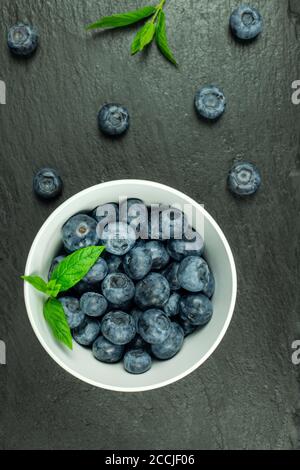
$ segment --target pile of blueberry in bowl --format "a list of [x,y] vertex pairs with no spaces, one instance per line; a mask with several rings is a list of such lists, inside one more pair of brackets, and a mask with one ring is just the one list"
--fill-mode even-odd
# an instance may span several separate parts
[[209,323],[213,314],[213,306],[211,300],[214,293],[215,283],[213,274],[204,256],[204,239],[190,227],[184,213],[178,208],[160,205],[147,206],[144,202],[138,199],[127,199],[119,204],[115,203],[102,204],[91,212],[77,214],[68,219],[62,228],[61,234],[63,249],[52,261],[49,276],[61,260],[68,254],[89,246],[100,245],[105,246],[105,251],[88,273],[70,292],[65,293],[59,298],[75,341],[84,348],[90,348],[95,359],[103,363],[112,364],[123,361],[125,370],[132,374],[142,374],[150,369],[154,360],[162,361],[171,359],[180,352],[186,337]]
[[[222,340],[231,322],[235,304],[237,289],[236,269],[231,249],[224,234],[212,216],[198,203],[182,192],[156,182],[141,180],[119,180],[99,184],[77,193],[52,212],[38,232],[31,246],[26,263],[25,276],[39,276],[45,282],[51,270],[49,287],[59,268],[69,264],[70,256],[78,260],[80,252],[100,253],[86,271],[80,264],[76,283],[65,280],[70,287],[45,295],[28,282],[24,282],[24,296],[28,317],[34,332],[44,349],[60,367],[77,378],[96,387],[123,392],[136,392],[156,389],[179,380],[194,371],[210,357]],[[73,344],[71,349],[57,339],[51,325],[45,316],[45,308],[49,303],[63,315],[63,323]],[[139,216],[139,223],[132,218],[128,201],[126,212],[121,197],[126,196],[143,200],[138,205],[145,210]],[[152,366],[146,373],[126,373],[127,369],[133,370],[142,362],[141,371],[149,367],[150,357]],[[182,230],[182,220],[187,221],[189,229],[178,239],[178,230]],[[168,224],[168,210],[171,206],[178,209]],[[149,209],[154,202],[159,207],[161,216]],[[164,322],[156,321],[157,313],[145,313],[157,309]],[[147,367],[139,358],[142,354],[149,361]],[[214,310],[211,320],[203,326],[211,314],[208,304]],[[41,187],[48,190],[48,176]],[[123,312],[119,315],[105,316],[114,312]],[[192,271],[199,273],[199,278],[192,276]],[[165,280],[158,287],[157,278]],[[121,204],[105,204],[121,200]],[[190,264],[190,256],[198,261]],[[124,235],[117,237],[113,236],[114,232]],[[182,331],[185,339],[181,347]],[[128,210],[128,221],[123,219]],[[114,217],[113,207],[119,213]],[[149,287],[147,292],[144,288],[145,282]],[[210,274],[207,284],[207,268]],[[118,275],[111,280],[111,274]],[[173,355],[172,360],[164,360]]]

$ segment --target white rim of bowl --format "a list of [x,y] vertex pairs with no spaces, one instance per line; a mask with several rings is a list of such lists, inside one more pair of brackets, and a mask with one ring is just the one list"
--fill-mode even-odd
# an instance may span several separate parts
[[190,197],[178,190],[166,185],[148,180],[127,179],[123,180],[115,180],[108,182],[98,184],[81,191],[68,199],[55,210],[50,215],[39,230],[32,244],[27,260],[25,270],[25,275],[30,275],[30,270],[36,245],[37,245],[41,234],[52,222],[55,217],[67,207],[86,194],[105,187],[128,184],[141,184],[171,191],[195,206],[200,210],[215,228],[223,243],[229,259],[232,276],[232,283],[231,300],[228,314],[222,330],[214,343],[204,356],[195,364],[184,372],[168,380],[152,385],[140,387],[134,387],[126,388],[104,384],[88,379],[64,364],[47,345],[39,331],[35,323],[31,310],[29,297],[30,287],[28,283],[24,282],[24,294],[26,310],[32,327],[40,343],[53,360],[61,367],[69,373],[84,382],[99,388],[117,392],[130,393],[148,391],[164,387],[180,380],[190,374],[203,364],[214,352],[221,342],[230,324],[234,311],[237,294],[237,273],[233,255],[231,249],[223,232],[217,223],[213,218],[203,207]]

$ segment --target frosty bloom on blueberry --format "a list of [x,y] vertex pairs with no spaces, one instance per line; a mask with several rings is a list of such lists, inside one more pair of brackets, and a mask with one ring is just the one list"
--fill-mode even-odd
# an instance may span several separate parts
[[263,23],[261,15],[257,9],[248,5],[243,4],[233,11],[230,18],[230,25],[232,33],[240,40],[248,41],[253,39],[257,37],[262,31],[263,27]]
[[244,197],[245,196],[249,196],[257,192],[261,184],[261,177],[259,169],[252,163],[248,162],[239,161],[234,164],[230,170],[228,177],[228,187],[231,192],[238,196]]
[[63,188],[63,184],[61,178],[55,169],[45,168],[39,170],[35,175],[33,181],[33,188],[35,192],[40,198],[47,199],[52,199],[60,195]]
[[198,90],[195,96],[195,107],[198,114],[203,118],[210,120],[215,120],[219,118],[224,112],[226,107],[226,99],[222,90],[214,85],[207,85]]
[[14,25],[9,29],[7,39],[7,43],[8,47],[13,54],[22,57],[28,57],[34,53],[37,48],[38,44],[38,34],[36,28],[30,25],[22,23],[17,23],[19,24]]
[[[185,338],[202,328],[211,320],[213,312],[213,298],[215,287],[215,278],[205,258],[204,241],[201,235],[189,227],[187,214],[176,208],[160,204],[155,205],[158,209],[157,217],[149,206],[139,199],[131,198],[118,204],[114,202],[99,205],[96,209],[75,215],[66,221],[62,229],[62,240],[63,248],[53,260],[49,272],[49,280],[60,264],[68,258],[68,253],[75,253],[82,248],[104,245],[105,251],[76,284],[59,299],[74,339],[79,345],[90,349],[94,359],[107,364],[114,364],[123,360],[124,370],[131,374],[144,374],[159,361],[172,359],[182,348]],[[155,221],[155,234],[148,230],[148,225]],[[142,225],[146,226],[146,241],[142,236]]]
[[99,129],[104,133],[111,136],[118,136],[125,133],[129,129],[130,119],[128,111],[125,107],[117,104],[105,104],[100,110],[98,114],[98,121]]

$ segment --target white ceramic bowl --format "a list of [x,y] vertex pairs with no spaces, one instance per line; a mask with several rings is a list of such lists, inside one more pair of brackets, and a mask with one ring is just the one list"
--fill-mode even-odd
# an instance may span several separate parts
[[52,259],[56,254],[61,244],[60,234],[63,224],[74,214],[84,210],[91,210],[100,204],[118,200],[120,196],[142,198],[146,203],[191,204],[197,214],[202,216],[204,223],[196,227],[195,220],[189,222],[204,236],[206,245],[205,254],[216,280],[216,290],[213,298],[214,312],[212,320],[206,327],[187,338],[180,353],[169,361],[155,361],[151,370],[143,375],[131,375],[124,371],[122,364],[108,365],[96,361],[89,350],[84,349],[74,342],[74,350],[70,351],[55,341],[43,317],[43,308],[44,296],[26,283],[24,287],[25,301],[30,322],[39,341],[51,357],[63,368],[76,377],[92,385],[115,391],[128,392],[135,392],[155,389],[174,382],[186,376],[202,364],[212,354],[223,338],[231,320],[235,305],[237,286],[235,263],[228,243],[222,231],[214,220],[201,205],[182,193],[167,186],[153,182],[140,180],[122,180],[100,184],[82,191],[64,203],[51,214],[38,233],[31,248],[26,265],[26,275],[37,274],[46,279]]

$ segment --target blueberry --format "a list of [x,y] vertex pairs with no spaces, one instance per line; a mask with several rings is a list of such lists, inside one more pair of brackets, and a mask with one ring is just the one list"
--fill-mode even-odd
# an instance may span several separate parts
[[152,265],[152,259],[150,251],[145,248],[139,247],[135,247],[127,253],[124,258],[123,263],[124,271],[131,279],[135,280],[139,280],[143,278],[150,272]]
[[98,317],[102,316],[106,312],[108,305],[107,300],[100,294],[93,292],[87,292],[81,297],[80,301],[80,305],[81,309],[85,315],[87,315],[91,317]]
[[117,104],[105,104],[100,110],[98,114],[98,124],[101,131],[106,134],[111,136],[115,136],[120,135],[124,133],[129,129],[130,119],[128,111],[125,107]]
[[149,221],[148,224],[148,236],[144,238],[148,238],[150,240],[163,240],[162,226],[161,221],[161,217],[160,213],[158,216],[153,216],[153,214],[152,213]]
[[204,294],[209,298],[212,298],[214,294],[215,290],[215,281],[213,273],[210,271],[208,283],[204,286],[204,288],[202,292]]
[[48,275],[48,280],[50,280],[53,272],[61,261],[65,258],[65,255],[61,255],[54,258],[51,264]]
[[145,342],[145,340],[138,334],[136,334],[136,335],[132,341],[128,344],[128,350],[137,349],[141,349],[145,350],[149,349],[149,344]]
[[96,232],[96,228],[97,224],[95,220],[87,215],[83,214],[79,214],[70,218],[63,227],[62,232],[62,237],[65,249],[69,252],[75,251],[81,248],[84,248],[90,246],[98,245],[99,239]]
[[262,32],[263,28],[263,22],[262,17],[258,10],[248,5],[242,4],[236,9],[232,12],[230,19],[230,26],[233,33],[236,37],[242,40],[251,40],[258,36]]
[[53,169],[47,168],[43,168],[38,171],[35,175],[33,181],[33,187],[36,194],[40,197],[44,199],[52,199],[60,195],[63,188],[63,184],[61,178],[57,172]]
[[97,262],[96,262],[87,274],[76,286],[76,290],[80,292],[86,292],[89,290],[93,290],[93,289],[95,285],[100,283],[106,276],[108,272],[108,267],[106,261],[102,258],[98,258]]
[[76,342],[81,345],[84,346],[91,346],[95,340],[99,335],[101,330],[100,322],[94,319],[93,319],[86,317],[82,325],[81,325],[73,331],[73,336]]
[[164,306],[163,309],[165,313],[168,317],[172,317],[177,315],[179,313],[179,309],[180,295],[176,293],[172,293],[168,301]]
[[127,199],[121,204],[120,209],[120,220],[131,225],[136,231],[139,230],[139,233],[142,238],[147,238],[148,230],[148,210],[144,202],[139,199],[135,199],[131,198],[132,199]]
[[204,239],[196,232],[194,231],[189,233],[189,238],[185,237],[181,240],[172,239],[168,241],[167,248],[168,252],[171,257],[177,261],[181,261],[184,257],[189,256],[202,256],[204,249]]
[[112,343],[102,336],[99,336],[93,344],[92,351],[95,358],[100,361],[106,363],[110,364],[119,362],[122,358],[124,353],[124,345],[116,345]]
[[194,332],[197,328],[196,326],[191,324],[189,320],[181,318],[180,317],[179,323],[184,333],[185,338],[186,337]]
[[98,221],[96,222],[101,223],[103,228],[109,223],[113,223],[118,222],[119,218],[119,208],[118,204],[114,203],[108,203],[97,207],[93,212],[93,217]]
[[152,260],[152,269],[157,270],[159,270],[165,267],[168,263],[170,258],[168,253],[164,245],[161,241],[159,241],[153,240],[155,241],[150,241],[146,243],[146,249],[150,252]]
[[114,255],[109,255],[106,257],[106,261],[108,268],[108,274],[110,274],[120,272],[122,271],[123,264],[123,260],[120,256]]
[[172,322],[170,328],[170,332],[167,338],[163,343],[159,344],[154,344],[151,346],[151,350],[154,356],[161,360],[166,360],[170,359],[176,355],[181,349],[184,341],[184,333],[182,327],[176,323]]
[[134,318],[136,326],[136,331],[139,332],[139,320],[143,312],[140,310],[136,308],[134,308],[130,313],[133,318]]
[[248,196],[254,194],[259,188],[261,184],[261,176],[259,171],[257,167],[253,164],[249,162],[236,162],[232,167],[229,173],[228,180],[228,187],[231,192],[239,196]]
[[121,310],[127,313],[129,313],[133,307],[133,303],[132,299],[129,300],[120,304],[116,304],[109,302],[108,305],[108,309],[109,311],[114,310]]
[[209,281],[210,271],[208,266],[206,262],[203,258],[194,256],[188,256],[181,261],[178,271],[178,280],[182,288],[186,289],[187,291],[194,292],[200,292],[208,285]]
[[194,326],[202,326],[206,324],[211,320],[213,313],[213,307],[211,302],[206,296],[201,294],[191,295],[183,297],[180,301],[180,315],[183,320],[187,320]]
[[72,329],[79,327],[83,324],[85,319],[85,315],[84,314],[80,308],[80,305],[79,300],[73,297],[63,297],[59,299],[59,300],[62,305],[64,312],[66,316],[69,327]]
[[36,28],[28,24],[18,23],[10,28],[8,32],[7,43],[8,47],[13,54],[24,57],[30,57],[37,48],[38,44],[38,34]]
[[117,223],[112,223],[107,225],[103,231],[99,234],[102,240],[103,245],[105,245],[108,253],[121,256],[125,254],[132,249],[136,241],[136,237],[135,230],[124,222]]
[[224,112],[226,107],[226,99],[222,91],[217,86],[213,85],[207,85],[198,90],[195,96],[195,106],[197,111],[200,116],[206,119],[211,120],[215,120],[221,116]]
[[171,208],[164,210],[161,215],[161,227],[163,239],[168,240],[171,238],[181,239],[187,225],[187,221],[185,216],[183,212],[176,208],[171,207]]
[[143,313],[139,321],[139,332],[142,337],[147,343],[152,344],[159,344],[165,341],[170,333],[170,329],[171,323],[168,317],[164,313],[163,311],[156,309],[149,309]]
[[172,262],[174,263],[171,263],[164,269],[162,273],[169,283],[171,291],[175,291],[179,290],[181,286],[180,285],[178,281],[178,276],[177,278],[178,271],[180,264],[176,262]]
[[132,374],[141,374],[146,372],[151,369],[152,361],[151,356],[145,351],[141,349],[134,349],[125,353],[124,358],[124,367],[126,371]]
[[136,333],[135,321],[130,315],[124,312],[120,311],[108,312],[103,319],[101,326],[101,329],[103,336],[114,344],[119,345],[124,345],[129,343],[135,337]]
[[135,301],[138,307],[145,309],[149,307],[163,307],[169,299],[170,293],[170,289],[169,284],[165,277],[158,273],[149,273],[143,280],[139,281],[136,285]]
[[126,275],[122,273],[114,273],[107,275],[102,284],[102,292],[106,299],[113,304],[118,305],[125,303],[133,298],[135,293],[135,287],[131,279]]

